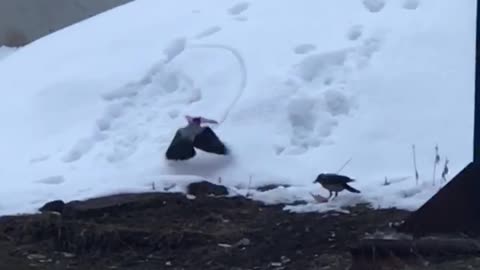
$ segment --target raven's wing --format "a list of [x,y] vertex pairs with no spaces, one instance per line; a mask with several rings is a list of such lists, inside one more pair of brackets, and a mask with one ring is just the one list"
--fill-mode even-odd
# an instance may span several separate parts
[[177,131],[168,148],[165,154],[166,158],[169,160],[187,160],[195,156],[196,153],[192,142],[186,138],[185,138],[181,135],[180,130],[177,130]]
[[224,143],[221,141],[210,127],[205,127],[203,131],[196,136],[193,143],[194,147],[195,147],[204,151],[217,154],[223,155],[227,155],[229,151],[228,150]]
[[314,182],[314,183],[319,182],[317,183],[332,184],[340,184],[352,182],[355,180],[346,176],[332,173],[324,173],[319,175],[318,175],[317,179]]

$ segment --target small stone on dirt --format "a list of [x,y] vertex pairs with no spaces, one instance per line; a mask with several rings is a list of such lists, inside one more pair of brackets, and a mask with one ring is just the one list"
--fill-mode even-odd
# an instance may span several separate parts
[[198,196],[204,196],[213,195],[217,196],[228,195],[228,191],[226,187],[221,185],[214,184],[207,181],[200,181],[202,182],[197,182],[189,184],[187,189],[187,193],[191,195]]

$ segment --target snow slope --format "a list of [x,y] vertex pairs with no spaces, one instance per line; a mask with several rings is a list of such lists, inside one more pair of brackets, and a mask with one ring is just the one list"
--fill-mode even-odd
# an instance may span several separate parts
[[[3,181],[0,197],[0,214],[30,212],[51,199],[73,200],[122,191],[150,191],[153,182],[158,189],[178,184],[172,190],[181,190],[186,182],[201,178],[218,179],[236,191],[245,194],[247,187],[273,183],[285,183],[293,186],[262,193],[252,192],[254,198],[270,202],[304,199],[312,201],[310,193],[329,194],[312,183],[319,172],[336,172],[348,159],[352,160],[341,172],[358,180],[353,184],[362,194],[342,193],[335,201],[327,204],[290,207],[294,211],[320,211],[354,203],[369,201],[375,206],[414,209],[430,197],[441,185],[440,174],[446,156],[449,160],[450,178],[471,160],[473,104],[475,1],[421,0],[254,1],[228,0],[180,0],[168,2],[155,0],[137,0],[52,34],[18,50],[0,63],[0,87],[4,92],[4,101],[0,109],[0,120],[4,126],[0,143],[0,177]],[[200,153],[195,159],[181,163],[164,161],[164,153],[176,128],[185,124],[185,114],[200,115],[222,121],[214,129],[233,150],[229,158]],[[437,172],[436,186],[432,186],[434,149],[438,143],[441,159]],[[415,185],[411,144],[415,144],[420,183]],[[394,183],[383,187],[385,176]]]

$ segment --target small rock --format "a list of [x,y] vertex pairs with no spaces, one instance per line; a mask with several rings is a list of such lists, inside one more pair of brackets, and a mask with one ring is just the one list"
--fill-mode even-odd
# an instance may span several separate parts
[[172,263],[169,261],[168,261],[164,264],[167,266],[172,266]]
[[230,248],[233,246],[229,244],[225,244],[219,243],[218,246],[221,247],[226,248]]
[[228,191],[226,187],[221,185],[214,184],[207,181],[200,181],[202,182],[197,182],[189,184],[187,188],[187,193],[198,197],[204,195],[202,196],[214,195],[219,196],[224,195],[228,195]]
[[271,262],[271,264],[270,265],[274,267],[281,267],[282,265],[282,263],[278,262]]

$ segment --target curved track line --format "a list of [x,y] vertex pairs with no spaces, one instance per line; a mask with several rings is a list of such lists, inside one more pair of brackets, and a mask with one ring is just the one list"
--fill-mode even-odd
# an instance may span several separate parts
[[247,70],[244,58],[240,52],[236,49],[232,47],[226,45],[216,44],[191,44],[186,46],[186,48],[214,49],[219,49],[224,50],[229,52],[236,58],[239,63],[242,77],[239,87],[237,90],[237,94],[234,98],[231,103],[228,107],[223,116],[219,121],[219,125],[225,121],[232,109],[238,101],[246,88],[247,82]]

